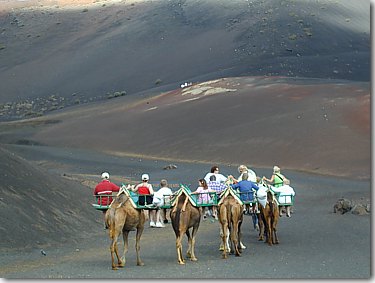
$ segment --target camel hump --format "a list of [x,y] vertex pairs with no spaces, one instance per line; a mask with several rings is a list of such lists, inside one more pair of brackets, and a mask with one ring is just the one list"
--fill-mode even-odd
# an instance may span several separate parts
[[113,201],[111,205],[111,207],[118,208],[124,205],[129,198],[127,195],[122,193],[117,196],[116,197]]

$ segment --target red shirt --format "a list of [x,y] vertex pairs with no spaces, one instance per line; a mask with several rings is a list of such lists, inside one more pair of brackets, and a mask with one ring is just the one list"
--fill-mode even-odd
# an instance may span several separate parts
[[[112,194],[112,192],[118,192],[120,189],[120,187],[113,183],[112,183],[108,180],[104,180],[98,184],[95,188],[94,193],[94,195],[108,194]],[[109,205],[112,201],[112,197],[101,197],[103,198],[98,198],[98,204],[105,205]],[[101,203],[100,201],[101,199]]]
[[147,195],[150,194],[150,191],[148,187],[146,186],[140,186],[138,189],[138,193],[143,195]]

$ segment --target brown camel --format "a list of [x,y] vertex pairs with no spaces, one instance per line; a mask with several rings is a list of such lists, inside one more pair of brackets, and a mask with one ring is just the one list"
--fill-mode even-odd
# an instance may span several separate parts
[[[175,199],[172,204],[172,208],[170,214],[171,221],[176,237],[176,245],[178,264],[185,264],[182,254],[182,239],[184,234],[186,234],[188,239],[188,244],[187,257],[192,261],[197,261],[195,254],[195,242],[196,234],[200,225],[201,213],[200,209],[192,204],[192,201],[188,194],[183,187],[182,190],[177,195]],[[190,235],[189,229],[192,228],[192,232]]]
[[[231,252],[234,251],[236,256],[241,256],[242,249],[241,244],[241,227],[243,219],[243,209],[244,207],[240,199],[235,197],[235,195],[232,189],[228,188],[227,190],[223,192],[222,197],[219,203],[219,221],[221,225],[221,229],[220,234],[223,245],[223,249],[222,258],[225,259],[227,258],[227,252]],[[230,239],[230,245],[229,242],[229,237]],[[225,192],[228,191],[228,193]]]
[[266,235],[266,242],[271,246],[274,244],[280,244],[277,235],[277,225],[279,217],[279,210],[278,205],[275,198],[271,191],[267,191],[267,201],[264,207],[261,202],[258,201],[258,204],[261,216],[259,220],[259,225],[260,229],[259,234],[259,241],[264,240],[264,232]]
[[[136,229],[136,244],[135,244],[137,259],[137,266],[143,266],[144,264],[141,260],[139,252],[140,248],[140,239],[144,229],[145,217],[144,211],[141,209],[136,209],[128,193],[127,189],[122,188],[117,196],[112,202],[110,207],[106,213],[106,223],[109,228],[109,235],[112,241],[110,247],[112,263],[112,269],[116,270],[120,267],[124,267],[126,262],[125,256],[128,250],[128,237],[129,231],[132,231]],[[123,257],[119,257],[117,241],[122,231],[123,235],[124,247]],[[117,266],[115,263],[115,255],[116,255],[118,262]]]

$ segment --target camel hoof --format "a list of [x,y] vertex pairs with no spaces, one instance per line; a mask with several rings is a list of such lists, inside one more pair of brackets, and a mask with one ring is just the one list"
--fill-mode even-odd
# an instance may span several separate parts
[[189,260],[193,261],[197,261],[199,260],[195,257],[193,257]]
[[144,263],[143,262],[139,262],[138,264],[137,262],[137,266],[144,266]]
[[118,270],[118,267],[115,266],[114,268],[112,265],[112,270]]
[[264,241],[264,239],[265,238],[262,237],[258,238],[258,241]]
[[224,246],[221,245],[219,248],[219,251],[224,251]]
[[183,262],[179,261],[178,264],[183,265],[186,263],[182,261]]

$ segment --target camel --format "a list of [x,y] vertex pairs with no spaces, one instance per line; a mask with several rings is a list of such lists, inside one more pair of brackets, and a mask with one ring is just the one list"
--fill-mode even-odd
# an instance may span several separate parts
[[[193,201],[183,187],[177,195],[172,204],[172,208],[170,214],[172,226],[176,236],[176,243],[177,257],[178,263],[182,265],[186,263],[182,255],[182,239],[184,234],[186,234],[188,239],[188,244],[187,257],[192,261],[197,261],[195,254],[195,240],[198,229],[200,224],[201,214],[201,210],[197,207],[193,205]],[[192,233],[188,230],[192,228]]]
[[[126,262],[125,256],[128,250],[128,235],[130,231],[134,231],[136,228],[136,244],[135,244],[137,259],[137,266],[143,266],[144,264],[140,257],[140,239],[144,229],[145,217],[144,211],[141,209],[136,209],[134,203],[130,197],[129,192],[123,186],[118,194],[111,204],[105,215],[106,223],[109,228],[109,234],[111,241],[110,247],[112,263],[112,269],[116,270],[120,267],[124,267]],[[122,257],[119,257],[117,241],[122,231],[123,235],[124,249]],[[118,262],[117,266],[115,263],[115,255],[116,255]]]
[[260,229],[259,234],[259,241],[264,241],[264,233],[266,234],[266,238],[265,242],[271,246],[274,244],[280,244],[277,235],[277,225],[279,217],[279,210],[278,205],[274,196],[272,192],[269,189],[267,192],[267,199],[265,203],[258,201],[258,204],[261,216],[259,220],[259,225]]
[[[219,221],[221,225],[221,230],[220,232],[223,249],[222,258],[226,260],[228,252],[234,251],[236,256],[241,256],[242,249],[241,240],[241,226],[243,219],[243,207],[242,201],[238,198],[236,198],[232,189],[229,188],[221,194],[223,195],[219,203]],[[230,243],[228,242],[230,237]],[[226,193],[227,190],[229,193]]]

